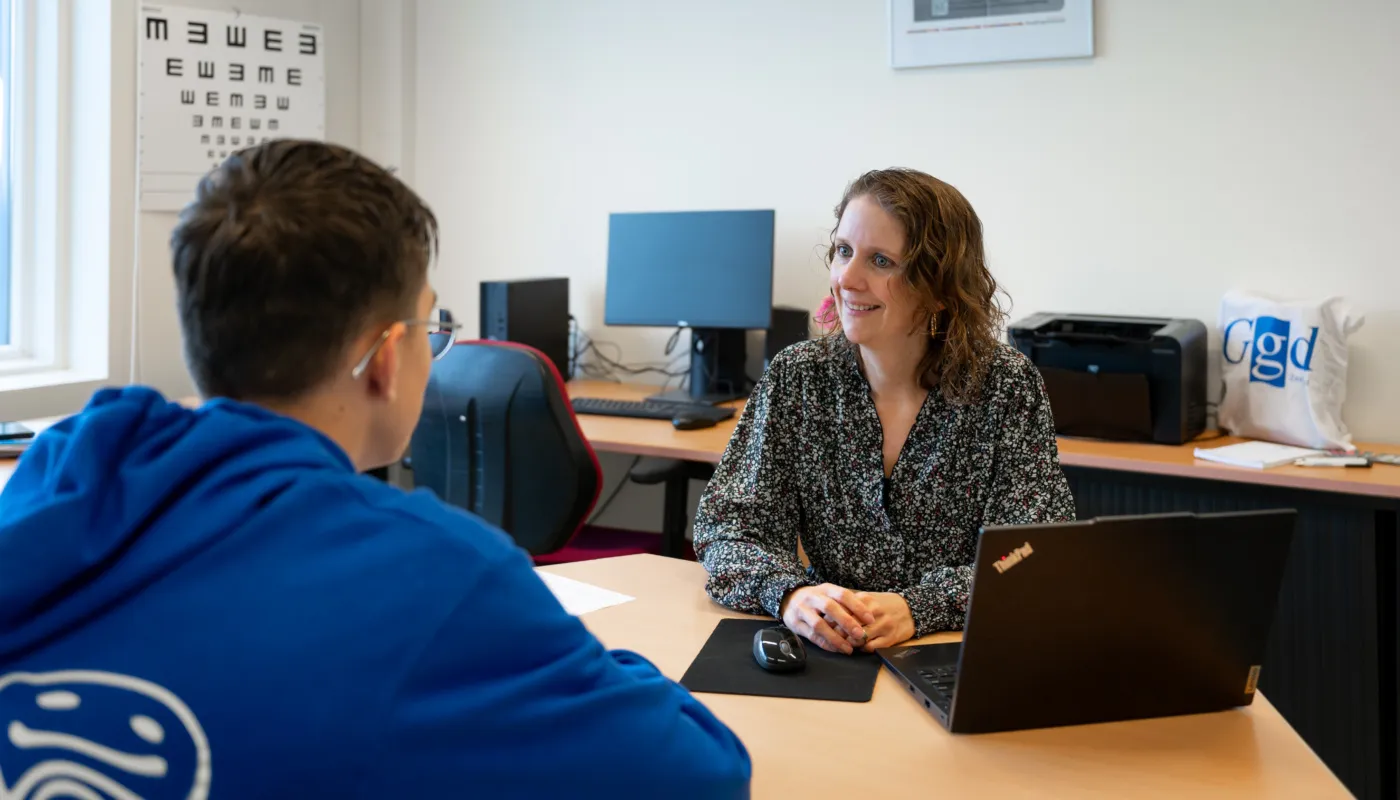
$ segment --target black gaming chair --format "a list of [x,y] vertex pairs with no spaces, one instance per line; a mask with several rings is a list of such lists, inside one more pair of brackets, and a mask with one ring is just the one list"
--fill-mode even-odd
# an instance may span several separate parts
[[506,531],[534,557],[563,549],[585,523],[601,489],[601,470],[593,450],[580,433],[560,376],[550,360],[532,348],[505,342],[466,341],[458,343],[433,365],[422,416],[411,441],[411,466],[416,486],[431,488],[441,499],[470,511]]

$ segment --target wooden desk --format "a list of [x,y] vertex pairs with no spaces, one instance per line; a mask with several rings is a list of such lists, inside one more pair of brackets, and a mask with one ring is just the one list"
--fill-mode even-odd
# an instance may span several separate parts
[[[1261,694],[1249,708],[1216,714],[977,736],[950,735],[882,669],[871,703],[846,703],[710,694],[696,695],[741,737],[754,762],[754,798],[809,797],[813,798],[890,797],[1198,797],[1345,798],[1348,792]],[[645,555],[548,567],[549,571],[634,596],[637,600],[587,614],[581,620],[609,647],[635,650],[650,659],[670,678],[679,679],[721,618],[736,615],[711,603],[703,592],[704,572],[696,563]],[[945,633],[927,641],[957,640]]]
[[[1061,439],[1058,448],[1081,517],[1189,511],[1204,512],[1286,507],[1299,509],[1299,522],[1260,685],[1291,724],[1356,795],[1367,800],[1400,796],[1400,576],[1400,467],[1377,465],[1369,469],[1283,467],[1267,470],[1233,467],[1194,459],[1193,447]],[[580,424],[596,450],[718,463],[736,419],[702,431],[680,432],[659,421],[580,416]],[[654,387],[579,380],[569,385],[571,395],[639,399],[657,391]],[[1360,445],[1362,449],[1400,453],[1396,446]],[[1222,446],[1239,440],[1219,437],[1200,445]]]
[[[0,491],[2,491],[15,469],[19,460],[10,458],[0,459]],[[21,421],[21,423],[33,430],[37,435],[61,419],[56,417],[46,419]]]
[[[1400,467],[1379,464],[1367,469],[1326,468],[1286,466],[1263,470],[1226,465],[1194,458],[1194,449],[1219,447],[1246,441],[1235,437],[1221,437],[1181,446],[1099,441],[1061,437],[1058,441],[1061,462],[1065,467],[1099,469],[1198,480],[1207,480],[1278,488],[1337,493],[1366,497],[1400,499]],[[1358,449],[1388,453],[1400,453],[1400,446],[1360,444]]]
[[[710,428],[678,432],[668,421],[589,415],[577,415],[582,432],[596,451],[714,463],[718,463],[738,420],[737,415]],[[637,384],[626,384],[595,380],[577,380],[567,383],[570,397],[587,397],[633,401],[642,400],[658,392],[659,387]],[[728,404],[742,411],[743,400]]]
[[[1282,467],[1266,470],[1234,467],[1196,459],[1193,454],[1196,445],[1174,446],[1061,438],[1057,442],[1064,467],[1101,469],[1142,474],[1339,493],[1360,496],[1400,499],[1400,468],[1381,465],[1368,469]],[[669,424],[655,420],[579,415],[578,420],[586,438],[598,451],[718,463],[737,421],[737,417],[699,431],[675,431]],[[655,386],[578,379],[567,384],[571,396],[639,401],[659,391]],[[1199,442],[1202,447],[1224,446],[1245,440],[1228,437]],[[1400,454],[1400,447],[1362,444],[1360,449]],[[744,401],[736,401],[728,405],[742,411]]]

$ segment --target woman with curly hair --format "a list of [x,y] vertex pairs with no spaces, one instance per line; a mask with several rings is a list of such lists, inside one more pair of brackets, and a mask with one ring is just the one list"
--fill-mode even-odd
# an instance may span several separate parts
[[[1004,316],[997,303],[997,285],[986,265],[980,219],[955,187],[915,170],[893,169],[869,172],[851,183],[838,205],[829,248],[830,295],[817,318],[829,328],[826,336],[791,346],[775,357],[752,395],[699,508],[694,528],[696,552],[709,573],[707,591],[714,600],[735,610],[773,615],[823,649],[847,653],[890,646],[932,632],[963,627],[979,526],[1072,520],[1076,511],[1059,459],[1048,399],[1039,374],[1026,358],[1000,341]],[[799,545],[811,563],[803,569]]]

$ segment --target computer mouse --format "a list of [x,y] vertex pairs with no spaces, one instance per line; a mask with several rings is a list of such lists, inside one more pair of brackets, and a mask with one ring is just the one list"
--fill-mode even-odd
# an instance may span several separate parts
[[681,412],[672,418],[672,424],[675,429],[684,431],[701,429],[716,426],[716,421],[711,417],[694,416]]
[[804,669],[806,665],[806,653],[800,637],[786,626],[774,626],[761,629],[756,632],[753,641],[753,657],[760,667],[771,672],[792,672]]

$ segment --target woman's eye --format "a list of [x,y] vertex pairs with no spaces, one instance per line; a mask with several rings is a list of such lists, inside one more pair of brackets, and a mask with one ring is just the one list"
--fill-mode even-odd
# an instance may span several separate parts
[[837,252],[842,258],[850,258],[852,254],[851,248],[847,245],[838,245]]
[[893,262],[886,257],[878,254],[873,258],[873,263],[878,267],[884,268],[887,267],[892,266]]

